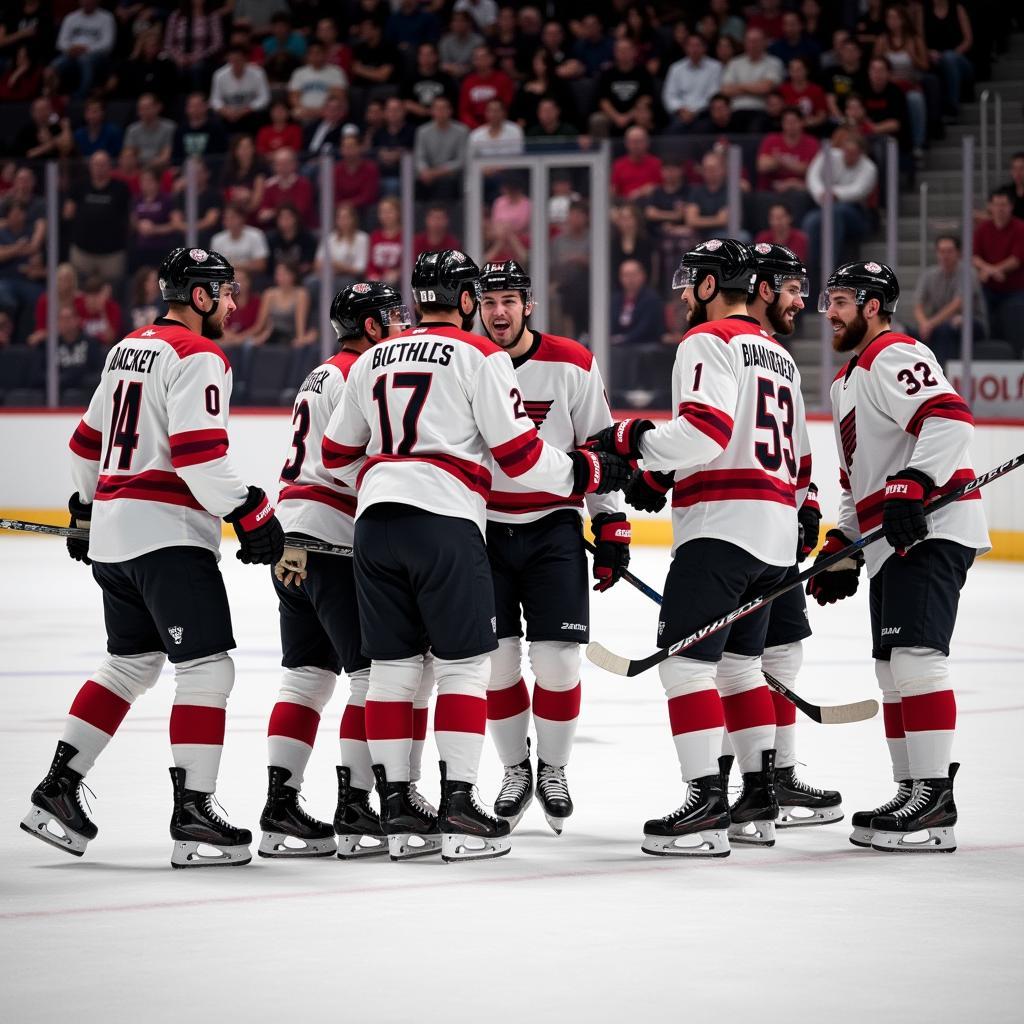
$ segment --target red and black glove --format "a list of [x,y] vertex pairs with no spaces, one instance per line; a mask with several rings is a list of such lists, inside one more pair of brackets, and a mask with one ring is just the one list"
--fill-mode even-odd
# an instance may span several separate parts
[[667,494],[672,488],[674,481],[674,474],[637,469],[623,493],[626,503],[637,510],[653,513],[660,512],[666,504]]
[[[92,504],[81,501],[79,493],[75,492],[69,500],[68,507],[71,515],[70,526],[89,530],[90,526]],[[92,560],[88,557],[89,539],[83,539],[67,538],[67,549],[71,559],[90,565]]]
[[802,563],[818,545],[820,530],[821,514],[818,499],[818,489],[812,481],[809,486],[807,496],[797,515],[799,529],[798,534],[797,562]]
[[908,467],[896,475],[887,477],[882,514],[882,528],[886,539],[900,555],[913,544],[926,538],[928,531],[924,502],[928,495],[934,488],[934,481],[924,473]]
[[601,494],[623,489],[628,482],[632,471],[628,462],[620,457],[602,450],[578,449],[568,453],[573,463],[574,480],[573,493],[577,495],[593,493]]
[[[815,599],[819,605],[830,604],[855,594],[858,586],[860,569],[864,562],[863,552],[858,548],[850,557],[842,559],[832,566],[808,580],[807,594]],[[852,543],[844,534],[837,530],[829,530],[815,563],[840,551]]]
[[236,557],[245,564],[264,564],[273,565],[280,561],[284,553],[285,541],[284,532],[272,506],[263,490],[254,486],[249,486],[247,500],[223,518],[233,526],[241,545]]
[[648,419],[626,419],[612,424],[588,438],[588,446],[600,451],[609,452],[634,461],[642,457],[640,451],[640,442],[646,431],[654,428],[653,422]]
[[592,529],[596,550],[593,563],[593,578],[598,581],[592,589],[601,593],[613,586],[620,578],[629,565],[631,532],[630,524],[624,513],[598,513],[592,519]]

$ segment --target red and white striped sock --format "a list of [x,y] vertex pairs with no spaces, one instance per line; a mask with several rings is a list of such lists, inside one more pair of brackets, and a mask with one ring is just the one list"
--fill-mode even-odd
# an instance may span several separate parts
[[434,733],[440,759],[445,762],[447,780],[476,783],[487,718],[487,686],[489,675],[489,657],[485,655],[472,658],[447,660],[434,657],[438,693],[434,715]]
[[901,703],[910,775],[912,779],[935,778],[947,778],[951,756],[956,720],[956,704],[953,690],[948,690],[904,696]]
[[794,704],[781,694],[772,690],[771,694],[776,723],[775,739],[776,753],[776,767],[781,768],[791,767],[796,764],[795,745],[795,734],[796,708]]
[[117,730],[131,706],[129,702],[97,681],[88,680],[78,692],[69,711],[62,738],[67,743],[79,752],[69,761],[69,767],[83,776],[91,769],[95,761]]
[[176,699],[171,712],[169,727],[172,756],[175,766],[186,770],[185,788],[204,793],[215,792],[224,740],[226,713],[224,708],[179,703]]
[[898,694],[892,696],[883,692],[883,717],[886,740],[892,765],[894,782],[906,781],[911,778],[907,743],[904,726],[902,704]]
[[272,766],[282,767],[290,772],[289,785],[297,789],[301,788],[305,770],[311,755],[321,717],[319,712],[302,704],[279,700],[273,707],[268,726],[268,763]]
[[433,669],[433,657],[429,654],[424,657],[423,675],[414,700],[413,715],[413,739],[410,757],[410,781],[417,782],[422,778],[422,764],[429,717],[429,704],[435,685],[435,679]]
[[738,693],[723,694],[722,702],[725,721],[736,756],[738,766],[741,773],[756,772],[762,769],[762,752],[773,747],[775,736],[774,711],[770,690],[763,684]]
[[533,715],[537,738],[537,752],[539,760],[557,767],[564,767],[568,764],[578,723],[581,703],[581,687],[578,681],[572,688],[563,690],[547,689],[536,682],[533,693]]
[[408,782],[409,778],[413,728],[413,701],[392,700],[386,701],[367,699],[365,706],[365,728],[366,740],[371,763],[383,765],[389,782]]
[[530,716],[530,693],[524,678],[520,677],[509,685],[495,689],[488,689],[486,701],[487,726],[502,764],[508,766],[520,763],[528,757],[527,740]]
[[712,687],[703,690],[671,697],[668,702],[669,718],[683,781],[687,782],[717,773],[724,729],[722,701],[717,690]]
[[349,673],[350,695],[342,715],[339,728],[340,764],[348,768],[350,773],[350,783],[353,788],[371,791],[374,784],[371,759],[366,739],[365,708],[370,670],[366,668]]

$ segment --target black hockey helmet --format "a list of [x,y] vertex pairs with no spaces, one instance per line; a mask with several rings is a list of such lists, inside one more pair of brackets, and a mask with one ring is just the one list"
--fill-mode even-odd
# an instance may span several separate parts
[[508,260],[501,262],[492,262],[485,264],[480,279],[480,294],[495,291],[520,291],[525,306],[532,301],[532,283],[530,277],[516,260]]
[[366,317],[373,316],[384,330],[389,326],[399,326],[404,330],[411,326],[412,318],[399,293],[389,284],[379,281],[361,282],[345,287],[335,295],[330,308],[330,320],[339,340],[362,338],[364,334],[364,325]]
[[479,286],[480,270],[474,261],[458,249],[447,249],[440,251],[421,253],[415,263],[412,274],[411,283],[414,301],[419,305],[432,305],[459,310],[462,292],[468,292],[474,300],[474,312],[479,299]]
[[213,309],[205,314],[195,310],[203,316],[209,316],[216,310],[222,287],[228,284],[232,294],[237,294],[234,268],[226,258],[217,252],[197,247],[179,247],[172,250],[162,261],[158,273],[161,296],[166,302],[192,305],[192,292],[194,287],[202,286],[214,301]]
[[760,242],[749,247],[755,264],[755,273],[750,283],[749,294],[756,295],[758,284],[763,281],[767,282],[774,292],[778,293],[785,281],[796,280],[800,282],[800,296],[806,298],[809,294],[809,279],[806,266],[792,250],[785,246],[768,242]]
[[674,274],[672,288],[677,290],[696,285],[708,275],[713,275],[716,283],[715,291],[705,300],[697,300],[706,306],[722,289],[739,290],[747,293],[756,270],[755,263],[751,252],[746,245],[732,238],[712,238],[701,243],[683,255]]
[[887,265],[874,261],[862,262],[858,261],[845,264],[833,271],[819,297],[818,308],[820,313],[827,311],[831,291],[835,289],[849,290],[854,292],[855,302],[858,307],[862,306],[871,298],[877,299],[881,305],[881,313],[891,316],[895,312],[900,296],[900,286],[894,271]]

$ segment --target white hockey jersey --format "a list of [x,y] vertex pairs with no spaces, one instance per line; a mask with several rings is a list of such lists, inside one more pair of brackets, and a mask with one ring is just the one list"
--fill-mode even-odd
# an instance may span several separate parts
[[111,348],[106,358],[101,381],[71,439],[73,482],[83,501],[93,501],[89,553],[93,561],[121,562],[164,547],[195,546],[219,552],[222,518],[244,502],[249,491],[228,459],[227,419],[232,383],[231,367],[220,347],[173,320],[160,319],[153,325],[136,330]]
[[[534,343],[525,354],[512,360],[518,382],[519,399],[544,442],[565,452],[576,448],[594,434],[613,423],[600,372],[590,351],[572,339],[536,332]],[[491,493],[487,505],[487,520],[511,524],[535,522],[551,512],[562,509],[582,510],[583,500],[580,496],[568,496],[533,490],[518,479],[508,476],[499,465],[494,469]],[[587,505],[591,516],[601,512],[621,512],[621,497],[614,493],[587,495]]]
[[531,489],[569,497],[573,489],[573,465],[566,454],[542,442],[523,405],[511,361],[504,351],[486,339],[447,325],[423,325],[379,343],[358,358],[350,372],[342,403],[332,416],[323,440],[323,466],[358,490],[357,517],[374,504],[392,502],[414,506],[441,515],[471,519],[484,534],[486,510],[495,462],[510,479],[520,479]]
[[786,566],[794,563],[798,529],[796,510],[804,502],[811,475],[811,458],[798,368],[789,354],[753,317],[738,315],[703,324],[688,331],[678,347],[672,377],[672,398],[677,417],[644,434],[641,446],[645,469],[674,473],[672,500],[673,551],[689,539],[715,538],[737,545],[769,565]]
[[324,434],[333,412],[340,404],[348,375],[359,354],[343,349],[311,372],[301,386],[294,401],[292,421],[294,428],[290,452],[281,472],[277,514],[285,533],[300,533],[337,545],[352,545],[356,500],[355,491],[332,475],[323,465],[322,446]]
[[[931,350],[908,335],[887,331],[880,334],[842,368],[831,386],[833,421],[840,458],[841,499],[838,529],[853,540],[881,525],[886,478],[910,467],[926,474],[936,483],[938,495],[953,490],[974,478],[967,454],[973,431],[973,418],[969,408],[945,377]],[[929,518],[929,538],[952,540],[983,553],[990,547],[980,492],[976,490]],[[874,576],[894,550],[884,538],[864,549],[868,576]]]

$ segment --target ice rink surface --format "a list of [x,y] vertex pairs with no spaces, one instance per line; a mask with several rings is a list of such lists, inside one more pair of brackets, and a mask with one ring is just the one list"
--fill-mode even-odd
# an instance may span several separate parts
[[[0,964],[0,1019],[7,1022],[331,1021],[688,1021],[708,1013],[746,1021],[1019,1021],[1024,1019],[1024,762],[1020,756],[1024,718],[1024,566],[983,562],[972,571],[962,601],[952,660],[960,717],[954,754],[963,764],[957,783],[959,852],[952,855],[888,855],[860,851],[847,843],[848,823],[782,832],[774,850],[737,849],[723,860],[665,860],[640,854],[642,822],[680,804],[682,789],[657,673],[625,681],[585,664],[582,721],[569,777],[577,810],[560,839],[549,831],[536,803],[515,833],[510,856],[469,864],[261,860],[241,868],[171,871],[167,822],[171,803],[167,719],[174,688],[170,672],[135,706],[89,778],[99,835],[80,861],[35,841],[17,829],[33,787],[46,771],[73,695],[104,653],[100,597],[87,569],[69,561],[59,540],[0,539],[4,607],[0,613]],[[227,544],[224,559],[239,646],[219,795],[233,823],[256,829],[265,791],[265,729],[280,677],[276,606],[266,569],[241,566]],[[892,791],[880,717],[857,725],[824,727],[800,718],[798,752],[808,782],[841,789],[846,813],[887,800]],[[814,701],[834,704],[878,695],[869,657],[866,586],[854,600],[811,613],[815,629],[797,690]],[[638,656],[652,652],[657,609],[626,583],[593,600],[592,635],[620,653]],[[329,819],[333,811],[338,722],[347,689],[343,680],[325,716],[305,786],[309,812]],[[638,548],[633,570],[660,590],[668,552]],[[482,768],[481,795],[492,801],[501,771],[488,740]],[[424,791],[436,800],[436,750],[428,739]]]

